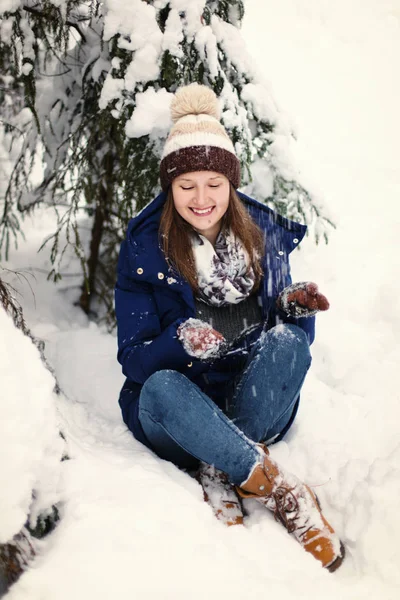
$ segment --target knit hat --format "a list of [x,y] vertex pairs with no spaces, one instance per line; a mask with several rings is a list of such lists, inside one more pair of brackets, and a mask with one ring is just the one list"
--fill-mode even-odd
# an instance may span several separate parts
[[160,166],[160,176],[162,189],[166,191],[174,178],[188,172],[208,170],[224,174],[237,189],[240,184],[240,162],[236,156],[232,142],[220,121],[220,112],[217,97],[211,89],[203,85],[193,83],[179,89],[176,93],[171,104],[171,116],[174,123],[165,144]]

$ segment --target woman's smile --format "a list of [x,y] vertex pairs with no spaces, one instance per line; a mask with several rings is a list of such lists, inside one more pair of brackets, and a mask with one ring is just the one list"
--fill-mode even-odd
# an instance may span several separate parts
[[210,215],[214,209],[215,207],[213,206],[202,209],[194,208],[195,207],[190,207],[190,208],[195,215],[201,217],[205,217]]

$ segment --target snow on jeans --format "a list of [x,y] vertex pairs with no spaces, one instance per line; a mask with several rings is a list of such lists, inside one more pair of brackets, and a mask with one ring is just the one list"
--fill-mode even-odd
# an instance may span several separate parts
[[194,467],[198,459],[227,473],[231,482],[239,485],[246,479],[260,455],[255,443],[270,440],[278,435],[289,422],[302,385],[311,362],[311,358],[306,335],[298,326],[285,324],[276,326],[262,335],[251,353],[247,367],[244,371],[233,395],[229,418],[200,388],[179,372],[172,370],[164,370],[154,373],[145,383],[142,389],[139,402],[139,418],[144,431],[155,452],[162,458],[170,461],[181,467]]

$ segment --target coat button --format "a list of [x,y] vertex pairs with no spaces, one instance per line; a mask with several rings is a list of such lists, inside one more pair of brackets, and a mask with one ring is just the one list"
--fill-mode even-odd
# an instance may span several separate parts
[[160,272],[158,274],[158,279],[163,280],[164,278],[164,274]]
[[293,242],[297,244],[299,242],[298,238],[294,238],[293,241]]
[[284,254],[284,252],[282,251],[280,251],[278,252],[279,256],[283,256]]
[[137,274],[139,274],[139,275],[143,274],[143,268],[138,268],[137,270]]
[[187,366],[188,367],[192,367],[193,363],[194,362],[190,362]]

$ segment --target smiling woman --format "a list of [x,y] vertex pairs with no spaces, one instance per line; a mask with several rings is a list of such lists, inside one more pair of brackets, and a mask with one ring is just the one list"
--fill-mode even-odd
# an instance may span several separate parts
[[246,259],[249,263],[254,274],[255,289],[259,284],[263,274],[260,261],[264,254],[265,241],[263,233],[251,218],[231,183],[225,175],[212,171],[197,171],[184,174],[174,179],[168,189],[167,196],[160,219],[159,236],[164,253],[170,263],[190,285],[193,290],[198,290],[198,279],[196,271],[195,258],[192,250],[193,242],[193,231],[204,237],[212,247],[216,246],[218,236],[221,231],[231,231],[234,237],[240,240],[246,253]]
[[163,192],[130,222],[126,240],[121,247],[115,301],[118,326],[119,360],[127,378],[119,398],[124,420],[137,439],[149,447],[159,456],[183,468],[197,469],[205,491],[213,479],[221,483],[221,507],[214,512],[229,525],[243,523],[240,497],[253,497],[274,513],[300,544],[329,570],[334,571],[344,559],[344,547],[324,517],[314,493],[293,475],[285,471],[270,457],[267,445],[283,438],[294,420],[299,402],[299,393],[311,362],[309,346],[314,336],[314,314],[329,307],[328,302],[312,282],[291,284],[288,256],[305,234],[306,227],[281,217],[260,203],[236,191],[240,184],[240,164],[232,144],[219,120],[218,103],[214,93],[204,86],[193,84],[177,91],[171,107],[174,124],[166,142],[160,166],[160,176]]

